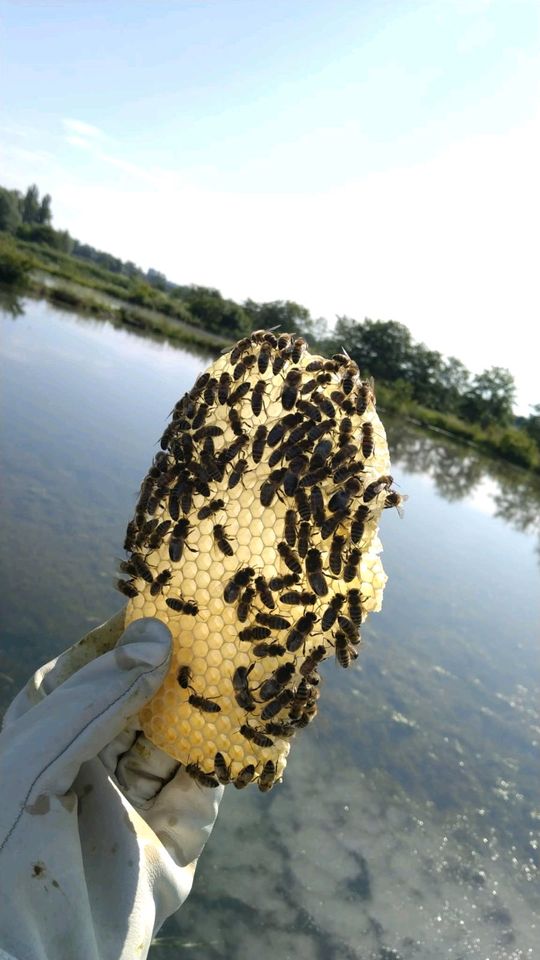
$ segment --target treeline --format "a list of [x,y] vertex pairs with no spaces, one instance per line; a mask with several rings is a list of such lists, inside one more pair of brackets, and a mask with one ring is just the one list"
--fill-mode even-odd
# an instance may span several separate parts
[[25,194],[0,187],[0,231],[48,250],[56,272],[75,281],[80,277],[69,270],[74,258],[86,267],[82,282],[140,306],[154,309],[169,316],[231,339],[242,337],[254,329],[276,327],[303,335],[312,346],[328,355],[345,349],[358,364],[364,377],[374,377],[389,406],[414,413],[425,410],[424,421],[448,428],[453,433],[476,442],[481,433],[492,438],[492,446],[505,448],[503,456],[526,467],[540,464],[540,403],[534,407],[528,418],[513,415],[516,390],[513,376],[506,368],[492,367],[474,376],[457,357],[448,357],[413,340],[410,331],[398,322],[366,319],[362,322],[346,316],[339,317],[332,331],[323,318],[312,318],[308,309],[290,300],[259,303],[249,299],[240,304],[223,297],[218,289],[203,286],[175,284],[154,267],[144,271],[132,261],[126,261],[72,238],[67,231],[57,231],[52,226],[51,196],[47,194],[41,198],[37,186],[31,185]]

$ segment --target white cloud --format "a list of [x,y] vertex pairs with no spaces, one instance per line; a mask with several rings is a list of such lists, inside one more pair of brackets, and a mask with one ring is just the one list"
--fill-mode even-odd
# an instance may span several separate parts
[[63,118],[62,122],[66,130],[75,134],[94,139],[103,137],[104,135],[103,131],[97,127],[80,120],[69,118]]

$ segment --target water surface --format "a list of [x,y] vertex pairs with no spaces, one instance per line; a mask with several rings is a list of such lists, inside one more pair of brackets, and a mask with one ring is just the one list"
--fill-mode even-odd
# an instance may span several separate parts
[[[201,960],[313,960],[429,960],[442,957],[498,960],[534,958],[539,935],[538,840],[540,809],[538,790],[540,728],[538,547],[540,490],[524,472],[492,463],[471,450],[397,420],[387,421],[395,478],[409,496],[403,521],[394,510],[383,517],[384,564],[389,576],[383,612],[369,619],[359,662],[347,672],[326,663],[322,706],[316,722],[295,741],[283,784],[264,797],[254,789],[227,790],[217,828],[201,860],[193,894],[181,912],[166,925],[151,953],[152,960],[191,956]],[[30,672],[117,610],[122,601],[110,585],[138,488],[172,406],[207,363],[201,356],[28,300],[23,312],[2,312],[2,539],[3,651],[0,666],[0,705],[5,706]]]

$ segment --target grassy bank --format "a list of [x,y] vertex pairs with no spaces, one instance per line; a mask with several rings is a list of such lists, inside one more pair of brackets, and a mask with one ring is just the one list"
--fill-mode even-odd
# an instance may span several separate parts
[[390,384],[383,384],[379,382],[376,387],[378,409],[387,410],[405,416],[416,424],[445,434],[472,445],[486,453],[526,469],[540,473],[540,455],[536,444],[524,431],[512,426],[500,427],[494,424],[484,428],[477,424],[469,423],[455,416],[424,407],[409,399],[404,399],[401,393]]

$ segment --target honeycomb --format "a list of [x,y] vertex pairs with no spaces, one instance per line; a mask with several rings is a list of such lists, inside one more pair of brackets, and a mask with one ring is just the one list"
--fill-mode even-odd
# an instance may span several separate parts
[[386,577],[379,556],[378,522],[382,509],[400,504],[401,496],[393,490],[386,436],[376,410],[372,382],[362,381],[357,365],[344,353],[327,360],[309,353],[302,338],[257,330],[213,363],[175,407],[141,491],[134,517],[127,528],[119,589],[127,596],[126,625],[141,617],[157,617],[168,625],[174,641],[171,669],[161,689],[141,713],[142,729],[152,742],[178,760],[203,787],[232,782],[238,789],[253,781],[265,792],[283,775],[292,738],[316,716],[319,686],[318,664],[331,655],[344,668],[359,655],[360,628],[368,613],[380,610]]

